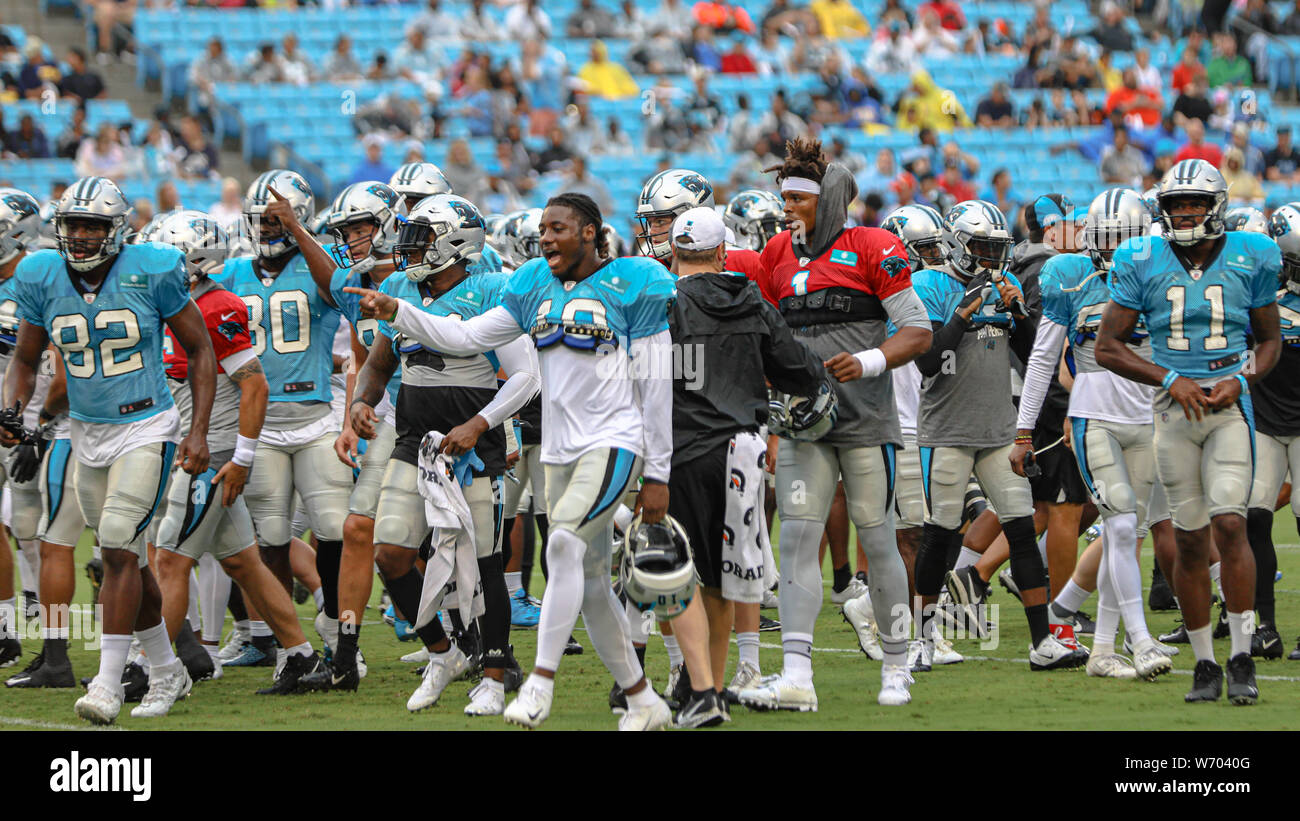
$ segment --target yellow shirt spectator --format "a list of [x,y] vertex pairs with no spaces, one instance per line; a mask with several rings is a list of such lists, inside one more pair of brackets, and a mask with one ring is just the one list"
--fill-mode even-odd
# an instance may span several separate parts
[[597,40],[592,43],[590,54],[591,60],[582,66],[578,73],[579,79],[587,86],[587,93],[607,99],[621,99],[638,95],[640,89],[630,74],[621,64],[608,60],[608,49],[602,41]]
[[830,39],[854,39],[870,36],[871,27],[861,13],[847,0],[815,0],[810,5],[810,9],[817,19],[823,35]]

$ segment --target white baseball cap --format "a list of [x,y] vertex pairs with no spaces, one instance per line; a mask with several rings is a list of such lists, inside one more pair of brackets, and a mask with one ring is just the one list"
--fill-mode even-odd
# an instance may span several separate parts
[[690,209],[681,214],[673,223],[671,237],[675,247],[690,251],[698,251],[714,249],[723,244],[726,238],[726,228],[721,218],[712,207],[702,206]]

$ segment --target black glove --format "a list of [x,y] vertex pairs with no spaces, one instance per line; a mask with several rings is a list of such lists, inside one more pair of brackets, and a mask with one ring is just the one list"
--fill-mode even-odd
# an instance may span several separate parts
[[48,425],[43,425],[35,433],[24,431],[22,442],[14,448],[14,454],[9,470],[11,478],[17,483],[26,483],[35,478],[48,446],[52,433]]
[[7,431],[14,436],[21,438],[26,434],[23,424],[22,417],[22,412],[17,405],[0,410],[0,427]]
[[986,294],[985,289],[992,286],[988,273],[981,273],[968,281],[965,294],[958,304],[958,310],[964,309],[974,304],[982,303]]

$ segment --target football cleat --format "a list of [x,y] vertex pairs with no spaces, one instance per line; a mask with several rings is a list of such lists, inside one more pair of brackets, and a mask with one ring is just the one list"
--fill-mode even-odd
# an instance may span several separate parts
[[185,641],[180,642],[184,648],[178,647],[178,656],[185,667],[192,683],[214,679],[220,675],[219,662],[209,655],[195,639],[193,642]]
[[777,609],[779,606],[779,600],[777,595],[771,588],[763,591],[762,599],[760,605],[760,609]]
[[984,617],[986,609],[989,585],[981,579],[973,565],[948,572],[945,577],[945,587],[953,603],[960,607],[965,620],[966,629],[972,637],[984,639],[987,635]]
[[74,706],[74,711],[77,716],[98,725],[107,725],[113,723],[120,712],[123,702],[123,696],[120,685],[110,686],[96,681],[91,683],[86,694],[77,700]]
[[240,653],[229,660],[223,660],[223,666],[230,667],[274,667],[276,663],[276,655],[273,651],[269,652],[258,647],[250,641],[241,648]]
[[[1169,658],[1179,655],[1180,651],[1177,647],[1167,644],[1153,638],[1153,643],[1157,651],[1161,654]],[[1134,647],[1130,637],[1126,634],[1123,646],[1124,651],[1130,655],[1134,655]]]
[[1150,647],[1135,654],[1133,660],[1137,675],[1141,678],[1152,682],[1161,675],[1171,673],[1173,666],[1170,657],[1163,653],[1158,644],[1154,643]]
[[1050,634],[1031,649],[1029,658],[1031,670],[1056,670],[1073,669],[1082,666],[1086,663],[1086,657],[1067,646]]
[[939,596],[934,608],[934,620],[938,626],[940,634],[956,636],[965,618],[960,607],[954,603],[952,596],[946,588],[941,588]]
[[1288,660],[1300,660],[1300,638],[1297,641],[1297,647],[1288,654]]
[[662,695],[669,704],[670,708],[676,709],[679,705],[676,701],[676,697],[682,681],[685,668],[684,664],[680,664],[671,667],[667,680],[666,687]]
[[730,683],[723,692],[724,699],[731,704],[738,703],[738,695],[740,691],[758,686],[761,678],[761,671],[747,661],[739,661],[735,673]]
[[390,627],[394,625],[396,619],[394,607],[390,601],[382,612],[381,619]]
[[1022,601],[1019,588],[1016,584],[1009,569],[1004,569],[998,573],[998,582],[1004,589],[1019,601]]
[[841,591],[837,592],[832,589],[830,598],[832,604],[841,605],[849,601],[868,594],[868,587],[858,578],[852,577],[846,587]]
[[522,588],[510,597],[511,617],[511,627],[535,628],[540,620],[540,605],[535,603],[528,595]]
[[403,656],[399,659],[403,663],[414,664],[418,664],[422,665],[427,663],[429,659],[429,653],[426,648],[422,647],[414,651]]
[[517,692],[522,684],[524,677],[522,669],[513,654],[513,645],[507,645],[506,654],[506,663],[504,669],[504,689],[506,693]]
[[783,671],[781,674],[761,681],[754,687],[740,691],[737,696],[740,703],[752,709],[763,710],[787,710],[805,712],[817,712],[818,704],[815,689],[811,682],[805,684],[794,682]]
[[1250,656],[1267,660],[1280,659],[1283,653],[1283,645],[1275,625],[1265,623],[1261,623],[1252,636]]
[[759,621],[759,632],[766,632],[777,631],[781,629],[781,622],[763,615],[760,612]]
[[505,692],[503,684],[492,679],[485,677],[469,692],[470,703],[463,709],[465,714],[471,716],[490,716],[501,715],[505,708]]
[[1240,653],[1228,659],[1227,668],[1227,693],[1229,701],[1235,705],[1242,706],[1252,705],[1256,703],[1259,695],[1255,677],[1255,663],[1248,653]]
[[[1137,678],[1138,674],[1133,665],[1127,658],[1115,653],[1090,655],[1084,669],[1088,676],[1132,680]],[[1168,659],[1163,660],[1168,664]]]
[[227,642],[218,652],[218,657],[224,665],[231,660],[241,655],[244,646],[252,641],[248,629],[236,627]]
[[1080,647],[1075,636],[1075,631],[1073,626],[1067,623],[1049,625],[1051,633],[1059,642],[1072,650],[1077,651]]
[[956,652],[951,642],[942,636],[938,630],[937,625],[933,625],[933,638],[932,665],[948,665],[962,663],[965,659],[960,653]]
[[504,720],[508,723],[534,729],[548,718],[552,700],[552,691],[537,685],[526,682],[520,689],[518,696],[503,711]]
[[1077,611],[1072,618],[1072,624],[1075,634],[1080,635],[1091,635],[1095,634],[1095,622],[1088,614],[1083,611]]
[[1231,634],[1226,611],[1226,602],[1221,602],[1217,621],[1213,631],[1213,638],[1217,640],[1229,638]]
[[914,674],[932,671],[934,650],[932,641],[918,639],[909,642],[907,657],[907,666],[910,673]]
[[910,687],[914,680],[906,667],[898,665],[883,665],[881,671],[882,686],[878,696],[878,704],[885,706],[900,706],[908,704],[911,700]]
[[1180,618],[1176,628],[1172,631],[1168,633],[1159,635],[1158,642],[1169,645],[1172,644],[1189,644],[1190,640],[1187,633],[1185,625]]
[[1185,702],[1189,703],[1213,701],[1218,701],[1222,695],[1223,679],[1223,670],[1216,662],[1206,659],[1198,660],[1193,672],[1193,687],[1185,696]]
[[425,666],[420,685],[408,700],[407,709],[411,712],[417,712],[436,704],[445,688],[468,670],[469,661],[459,647],[453,644],[448,650],[442,653],[431,653],[429,663]]
[[1163,575],[1158,564],[1153,564],[1151,586],[1148,598],[1148,606],[1153,612],[1173,611],[1179,608],[1170,585]]
[[626,695],[620,686],[615,682],[612,686],[608,697],[608,701],[611,712],[615,714],[621,714],[626,712],[627,706],[627,699]]
[[641,707],[629,703],[628,711],[620,718],[618,726],[619,731],[652,731],[665,729],[672,725],[673,719],[672,713],[667,703],[661,698],[655,697],[653,705]]
[[124,669],[121,681],[123,692],[123,700],[127,703],[140,703],[149,690],[150,680],[149,672],[138,661],[128,663]]
[[879,644],[872,606],[869,596],[863,596],[847,601],[841,609],[843,618],[855,630],[860,648],[871,660],[882,661],[884,657],[883,650]]
[[579,643],[571,633],[562,655],[581,655],[583,652],[583,645]]
[[255,692],[259,695],[286,695],[304,692],[301,679],[324,668],[324,663],[317,652],[313,652],[309,655],[295,653],[287,657],[283,668],[276,677],[271,687],[260,689]]
[[344,667],[336,658],[329,662],[322,664],[319,669],[301,677],[299,685],[302,692],[329,691],[337,690],[356,691],[359,686],[360,676],[357,666]]
[[171,669],[157,668],[151,669],[149,687],[140,704],[131,710],[131,716],[137,718],[153,718],[165,716],[176,702],[189,694],[193,683],[184,663],[178,660],[171,665]]
[[702,692],[691,692],[682,707],[678,711],[672,726],[681,729],[690,729],[716,726],[725,722],[727,717],[723,697],[711,688]]
[[7,637],[0,640],[0,668],[4,668],[12,666],[18,662],[22,654],[21,642],[17,638]]
[[71,688],[77,684],[70,663],[65,661],[62,665],[46,664],[44,652],[36,655],[32,662],[23,670],[7,679],[4,684],[10,688]]

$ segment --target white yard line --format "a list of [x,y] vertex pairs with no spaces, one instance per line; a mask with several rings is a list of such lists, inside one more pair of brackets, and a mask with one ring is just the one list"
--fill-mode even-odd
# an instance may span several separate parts
[[95,726],[87,724],[75,725],[4,716],[0,716],[0,725],[8,725],[44,729],[92,731],[120,731],[124,728],[117,726]]

